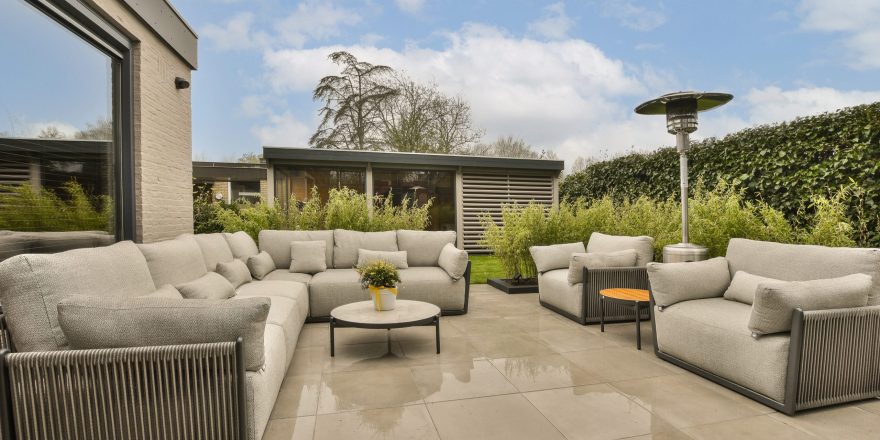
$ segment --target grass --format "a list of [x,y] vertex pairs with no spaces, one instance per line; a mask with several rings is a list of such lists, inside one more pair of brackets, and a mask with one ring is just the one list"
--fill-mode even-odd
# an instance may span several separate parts
[[472,263],[471,274],[471,284],[486,284],[488,279],[499,278],[505,278],[506,275],[498,259],[492,255],[471,255],[469,258]]

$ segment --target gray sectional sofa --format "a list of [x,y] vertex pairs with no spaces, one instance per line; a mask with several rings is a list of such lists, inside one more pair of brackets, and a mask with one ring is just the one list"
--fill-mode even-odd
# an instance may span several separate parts
[[[205,437],[261,439],[305,321],[325,319],[334,306],[368,299],[353,268],[359,249],[408,250],[411,267],[401,270],[400,297],[436,303],[447,314],[467,312],[470,267],[466,253],[445,251],[443,264],[441,250],[455,239],[454,233],[410,231],[371,233],[339,231],[262,231],[259,246],[245,233],[185,235],[166,241],[140,245],[129,242],[52,254],[23,254],[0,262],[0,335],[0,392],[3,396],[0,430],[17,429],[35,438],[79,435],[83,438],[125,438],[154,435],[176,438],[204,431]],[[325,241],[330,269],[313,274],[289,272],[292,240]],[[268,253],[277,268],[254,280],[246,268],[263,251]],[[456,279],[440,266],[457,267]],[[111,402],[129,402],[112,410],[106,408]]]
[[648,269],[652,290],[652,316],[656,356],[707,378],[775,409],[791,415],[800,410],[880,396],[880,249],[844,248],[783,244],[732,238],[726,256],[695,263],[649,264]]
[[[565,317],[582,324],[591,324],[600,322],[600,308],[599,291],[608,288],[634,288],[647,290],[649,286],[645,265],[654,260],[653,238],[645,236],[631,237],[592,233],[586,247],[581,243],[575,243],[545,246],[533,246],[530,250],[538,270],[539,299],[541,305]],[[635,319],[635,312],[629,307],[616,303],[607,303],[605,313],[605,322],[631,321]],[[610,265],[607,256],[632,250],[631,262],[619,267],[597,267]],[[588,258],[599,256],[597,264],[578,262],[578,258]],[[649,320],[649,311],[645,310],[640,318]],[[582,275],[576,277],[575,271]]]

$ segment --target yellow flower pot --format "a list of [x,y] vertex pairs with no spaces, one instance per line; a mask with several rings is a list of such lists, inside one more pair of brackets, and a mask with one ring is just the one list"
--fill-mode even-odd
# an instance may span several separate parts
[[386,311],[395,309],[396,297],[398,292],[396,287],[383,287],[369,286],[369,288],[376,311]]

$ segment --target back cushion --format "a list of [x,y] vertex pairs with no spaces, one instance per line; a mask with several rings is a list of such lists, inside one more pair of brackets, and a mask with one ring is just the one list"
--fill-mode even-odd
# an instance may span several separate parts
[[259,252],[257,245],[249,234],[243,231],[239,231],[234,233],[222,233],[229,246],[234,258],[246,262],[249,257],[258,254]]
[[727,251],[730,273],[734,274],[738,271],[744,271],[754,275],[786,281],[803,281],[833,278],[859,273],[871,275],[873,279],[868,301],[868,305],[880,305],[880,249],[866,248],[840,248],[810,245],[795,245],[734,238],[730,240]]
[[638,253],[638,258],[635,266],[642,267],[653,261],[654,255],[654,242],[653,238],[646,236],[618,236],[610,235],[594,232],[591,235],[586,248],[587,253],[609,253],[623,250],[632,249]]
[[357,263],[359,249],[379,251],[398,251],[397,238],[397,233],[394,231],[376,232],[362,232],[337,229],[333,231],[334,241],[333,267],[338,269],[343,268],[353,268]]
[[56,254],[26,254],[15,256],[0,263],[0,299],[15,346],[20,352],[57,350],[67,348],[67,341],[59,326],[57,316],[57,303],[69,295],[87,295],[103,297],[133,297],[147,295],[156,290],[146,260],[134,243],[127,241],[104,247],[79,249]]
[[536,267],[539,275],[550,270],[568,268],[571,255],[578,253],[585,253],[585,248],[582,242],[576,242],[572,243],[541,246],[531,246],[529,250]]
[[325,252],[327,267],[332,267],[333,259],[334,234],[332,230],[306,231],[270,230],[262,230],[259,234],[259,249],[268,253],[272,258],[277,269],[289,269],[291,261],[291,242],[296,241],[323,241],[327,244]]
[[456,237],[455,231],[431,231],[397,230],[397,243],[400,250],[407,252],[407,262],[409,266],[416,267],[434,267],[438,266],[439,257],[442,250],[447,243],[455,245]]
[[200,247],[207,271],[215,271],[218,263],[226,263],[231,261],[235,258],[227,242],[222,233],[213,233],[209,234],[197,234],[193,236]]
[[139,244],[138,246],[146,259],[147,264],[154,283],[159,286],[170,284],[176,286],[197,279],[207,272],[201,249],[193,236],[188,235],[169,240],[147,244]]

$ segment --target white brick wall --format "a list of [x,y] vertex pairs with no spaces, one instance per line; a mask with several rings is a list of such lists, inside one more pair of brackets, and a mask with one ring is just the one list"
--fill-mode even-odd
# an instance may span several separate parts
[[187,64],[155,34],[119,0],[91,0],[92,6],[136,42],[133,50],[134,90],[133,102],[136,209],[136,241],[151,242],[171,238],[193,230],[191,145],[192,141],[191,118],[191,89],[177,90],[173,81],[176,76],[191,80],[191,72]]

